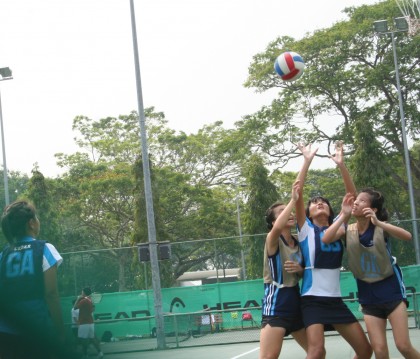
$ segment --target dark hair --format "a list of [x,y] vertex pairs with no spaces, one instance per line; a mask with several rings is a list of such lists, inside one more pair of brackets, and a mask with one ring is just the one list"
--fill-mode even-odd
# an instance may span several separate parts
[[285,204],[283,203],[278,201],[271,205],[266,211],[265,215],[266,223],[268,230],[270,230],[273,228],[273,224],[272,222],[276,220],[275,213],[274,209],[280,206]]
[[328,218],[328,223],[330,226],[333,222],[334,218],[334,212],[329,201],[329,200],[324,197],[320,196],[314,196],[308,201],[307,206],[305,211],[306,215],[306,217],[310,219],[312,223],[312,218],[310,217],[309,210],[310,204],[318,202],[319,200],[327,204],[329,208],[330,214]]
[[380,192],[375,190],[372,188],[364,188],[358,193],[367,193],[370,197],[371,200],[370,207],[373,208],[377,209],[376,215],[379,221],[387,221],[388,219],[388,213],[384,205],[385,198],[383,196]]
[[27,235],[27,225],[30,220],[36,218],[36,210],[34,206],[29,202],[24,200],[20,200],[14,202],[6,207],[2,215],[1,222],[2,230],[6,238],[9,243],[13,243],[23,237]]
[[83,288],[83,291],[86,296],[90,296],[92,292],[92,291],[90,287],[87,287]]

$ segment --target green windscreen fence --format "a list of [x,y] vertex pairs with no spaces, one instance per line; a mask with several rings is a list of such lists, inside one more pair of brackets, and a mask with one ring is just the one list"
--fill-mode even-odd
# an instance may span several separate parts
[[[261,320],[261,306],[263,294],[263,282],[260,280],[244,281],[162,289],[162,308],[165,319],[165,335],[172,337],[177,341],[187,337],[195,336],[199,337],[207,332],[244,330],[249,327],[258,327]],[[97,336],[101,338],[104,332],[109,331],[116,338],[140,338],[153,337],[155,329],[154,312],[154,298],[152,289],[138,291],[115,293],[94,293],[92,297],[95,304],[95,315]],[[342,295],[348,306],[358,318],[362,318],[357,300],[357,289],[355,280],[350,272],[341,272],[341,285]],[[407,293],[412,295],[420,290],[420,266],[414,265],[402,268]],[[70,314],[73,297],[64,297],[61,302],[68,324],[70,321]],[[413,310],[413,301],[410,299],[410,309]]]

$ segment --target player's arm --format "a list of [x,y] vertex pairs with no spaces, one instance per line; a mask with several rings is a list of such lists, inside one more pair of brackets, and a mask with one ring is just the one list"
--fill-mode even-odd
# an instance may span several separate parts
[[322,238],[322,242],[327,243],[331,243],[345,236],[345,229],[344,224],[347,224],[351,216],[351,213],[354,201],[354,197],[353,193],[347,193],[344,197],[342,203],[342,208],[340,214],[336,220],[331,224],[325,232]]
[[289,202],[285,208],[276,219],[271,230],[267,235],[266,241],[267,249],[267,253],[272,256],[277,251],[278,245],[278,240],[288,221],[292,212],[296,202],[299,196],[299,180],[296,180],[293,185],[291,198]]
[[366,216],[364,217],[370,218],[372,223],[376,226],[382,228],[386,233],[387,231],[388,235],[397,239],[408,241],[412,239],[412,237],[411,233],[404,229],[400,227],[390,224],[391,223],[381,221],[377,219],[375,211],[371,208],[364,208],[362,213]]
[[304,161],[300,170],[298,174],[297,179],[300,183],[299,190],[299,196],[296,202],[296,217],[297,225],[300,230],[306,221],[305,206],[303,198],[303,189],[308,170],[311,163],[318,149],[319,148],[311,149],[311,145],[305,146],[300,142],[298,145],[299,150],[301,151],[304,158]]
[[64,326],[59,295],[57,281],[57,265],[53,265],[48,269],[44,273],[44,297],[46,302],[53,322],[58,333],[61,339],[64,335]]
[[391,224],[386,222],[380,222],[380,225],[377,225],[380,227],[392,237],[398,239],[407,241],[412,240],[412,234],[406,230],[400,227]]
[[344,157],[343,142],[341,141],[337,141],[335,145],[336,150],[334,155],[329,157],[336,163],[336,164],[340,171],[345,187],[346,194],[347,193],[352,193],[355,198],[357,194],[357,191],[349,172],[344,162]]
[[75,309],[80,309],[80,302],[84,297],[83,295],[79,295],[76,300],[73,307]]

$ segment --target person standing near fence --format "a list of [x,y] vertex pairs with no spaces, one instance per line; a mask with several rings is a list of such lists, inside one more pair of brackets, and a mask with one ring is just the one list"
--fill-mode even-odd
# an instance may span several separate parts
[[75,308],[74,307],[74,306],[77,300],[77,298],[72,301],[71,316],[71,328],[76,349],[79,341],[78,337],[79,317],[79,309]]
[[[358,291],[358,295],[370,341],[377,359],[389,359],[389,353],[386,335],[387,319],[390,322],[396,347],[405,358],[420,359],[420,354],[412,345],[409,336],[407,308],[408,304],[402,273],[390,251],[389,236],[393,238],[406,241],[411,240],[411,233],[404,229],[386,222],[388,218],[388,213],[384,206],[385,199],[381,193],[371,188],[361,190],[355,200],[353,194],[347,194],[343,199],[340,217],[326,232],[322,242],[329,243],[339,238],[344,238],[348,256],[349,268],[356,278]],[[342,225],[348,223],[352,214],[356,218],[356,223],[348,224],[347,229]]]
[[75,309],[79,309],[79,318],[78,337],[82,346],[84,358],[87,358],[87,352],[89,344],[93,344],[98,353],[97,356],[99,358],[103,358],[103,354],[101,350],[99,341],[96,336],[95,333],[93,315],[94,308],[92,300],[90,296],[92,292],[90,287],[84,287],[81,294],[77,299],[73,308]]
[[[308,341],[308,352],[307,359],[322,358],[326,356],[324,330],[336,330],[350,345],[356,353],[355,358],[360,359],[369,359],[372,354],[372,349],[361,326],[353,314],[342,300],[340,286],[340,273],[343,251],[343,245],[339,240],[327,245],[321,241],[325,231],[333,222],[334,214],[331,205],[325,197],[315,196],[310,199],[306,208],[303,199],[301,192],[296,203],[296,216],[299,242],[304,258],[304,270],[302,282],[301,297],[302,313]],[[335,155],[331,157],[339,169],[343,179],[347,193],[355,193],[355,188],[344,162],[343,146],[341,142],[337,142]],[[311,145],[305,146],[299,143],[298,147],[304,158],[304,163],[298,177],[302,188],[310,165],[318,149],[311,149]]]
[[270,206],[266,213],[267,228],[271,231],[267,234],[264,252],[264,296],[262,310],[262,327],[260,335],[260,359],[277,359],[280,354],[284,337],[290,334],[306,352],[307,346],[306,336],[300,310],[300,296],[299,281],[303,269],[301,265],[303,261],[297,239],[292,235],[291,230],[295,225],[295,219],[292,212],[299,194],[299,180],[293,184],[291,199],[287,205],[277,202]]
[[26,200],[18,200],[6,207],[1,218],[2,230],[9,244],[5,248],[1,254],[0,263],[0,313],[1,321],[10,328],[10,341],[1,343],[1,351],[9,351],[13,358],[19,358],[44,359],[58,356],[61,358],[71,356],[65,351],[64,328],[57,282],[57,267],[62,263],[62,258],[53,245],[41,240],[37,240],[40,230],[40,222],[37,217],[35,207]]

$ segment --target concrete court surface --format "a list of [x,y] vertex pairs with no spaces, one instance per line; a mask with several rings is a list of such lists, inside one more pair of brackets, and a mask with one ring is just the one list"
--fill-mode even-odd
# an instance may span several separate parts
[[[196,347],[176,349],[171,349],[160,351],[148,351],[140,352],[107,354],[107,343],[102,343],[102,349],[105,354],[104,359],[136,359],[140,358],[151,359],[167,359],[165,358],[177,359],[258,359],[259,349],[258,342],[252,343],[245,343]],[[326,359],[344,359],[353,358],[354,353],[351,347],[338,335],[327,335],[325,339],[325,344],[327,352]],[[286,339],[283,344],[280,358],[285,359],[305,359],[305,353],[297,344],[293,339]],[[388,330],[387,335],[391,359],[398,359],[403,358],[396,348],[393,340],[392,331]],[[420,329],[410,329],[410,339],[416,349],[420,351]]]

